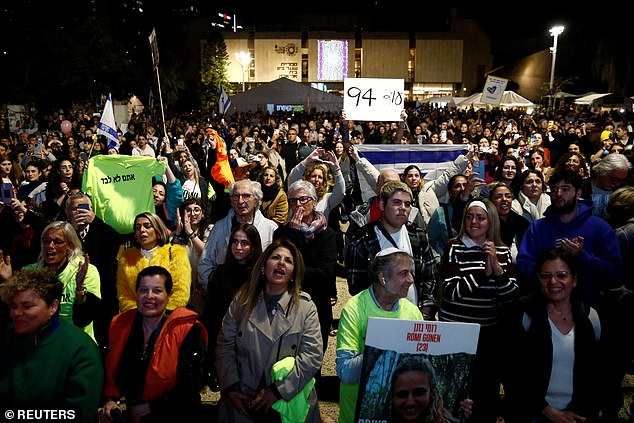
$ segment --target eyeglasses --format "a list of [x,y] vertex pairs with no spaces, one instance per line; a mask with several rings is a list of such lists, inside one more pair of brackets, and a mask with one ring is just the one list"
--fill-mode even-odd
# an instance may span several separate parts
[[245,239],[238,239],[232,238],[230,241],[232,245],[236,246],[241,245],[239,246],[246,247],[250,245],[250,244],[249,240]]
[[61,246],[67,244],[67,242],[63,240],[59,239],[50,238],[46,237],[48,238],[44,238],[42,241],[44,245],[48,245],[51,243],[52,243],[56,246]]
[[185,211],[186,212],[188,213],[197,215],[202,213],[202,209],[200,208],[186,208]]
[[425,395],[427,392],[427,388],[421,387],[417,388],[415,388],[410,391],[411,390],[400,390],[395,392],[394,394],[397,398],[402,399],[406,399],[408,398],[410,394],[415,397],[419,397]]
[[250,200],[253,196],[253,195],[249,193],[245,193],[243,194],[233,194],[231,195],[231,199],[235,201],[245,200],[246,201]]
[[561,282],[563,282],[567,280],[567,279],[571,274],[571,272],[565,271],[557,271],[559,272],[551,273],[538,273],[537,275],[541,282],[549,282],[554,275],[556,281]]
[[310,200],[312,200],[312,198],[308,196],[300,196],[302,197],[289,198],[288,200],[290,205],[295,205],[298,203],[302,205],[304,205]]

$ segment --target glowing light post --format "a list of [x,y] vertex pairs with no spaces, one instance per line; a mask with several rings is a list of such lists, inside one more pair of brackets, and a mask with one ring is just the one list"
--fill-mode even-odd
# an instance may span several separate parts
[[242,85],[243,93],[245,90],[245,67],[247,70],[251,60],[250,53],[241,51],[242,52],[236,52],[235,55],[236,59],[239,63],[242,69]]
[[550,49],[552,54],[552,58],[550,78],[549,89],[551,108],[552,110],[554,103],[554,97],[555,93],[554,84],[554,79],[555,67],[557,48],[557,43],[558,37],[564,30],[564,26],[556,26],[549,29],[550,35],[554,37],[553,47]]

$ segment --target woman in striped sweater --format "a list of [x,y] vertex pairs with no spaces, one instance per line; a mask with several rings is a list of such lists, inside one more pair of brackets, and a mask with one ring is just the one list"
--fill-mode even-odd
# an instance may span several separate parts
[[439,320],[457,322],[476,323],[481,325],[476,357],[472,367],[472,383],[471,390],[474,403],[472,421],[496,423],[498,411],[500,381],[499,370],[501,360],[496,355],[498,351],[498,320],[502,307],[517,296],[519,289],[513,274],[513,265],[509,248],[500,241],[500,228],[499,219],[495,206],[486,199],[477,199],[468,203],[465,209],[460,230],[457,236],[448,242],[444,254],[441,267],[444,282],[443,300],[439,313]]

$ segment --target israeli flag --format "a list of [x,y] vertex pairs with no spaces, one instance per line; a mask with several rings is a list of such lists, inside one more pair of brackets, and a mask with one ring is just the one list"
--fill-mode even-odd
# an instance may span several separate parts
[[219,83],[219,112],[220,114],[224,114],[228,111],[231,104],[231,101],[221,85]]
[[[424,180],[433,180],[443,173],[458,156],[467,152],[468,146],[464,144],[380,144],[355,144],[361,158],[365,158],[379,171],[389,168],[395,169],[401,176],[408,165],[413,164],[420,168]],[[362,176],[359,180],[364,201],[372,195],[374,187],[370,187]]]
[[97,135],[102,135],[106,137],[107,141],[108,149],[113,148],[118,150],[119,146],[119,142],[117,130],[114,115],[113,107],[111,99],[111,95],[109,94],[99,123],[97,129]]

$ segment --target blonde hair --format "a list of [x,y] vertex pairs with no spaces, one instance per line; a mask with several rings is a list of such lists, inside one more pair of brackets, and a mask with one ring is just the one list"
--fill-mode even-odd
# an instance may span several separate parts
[[76,257],[81,257],[83,254],[81,241],[72,225],[66,221],[54,221],[46,226],[42,232],[40,239],[41,243],[41,250],[38,258],[38,262],[40,265],[44,265],[45,248],[44,247],[44,239],[47,233],[52,230],[58,230],[63,232],[67,242],[72,246],[72,250],[68,258],[69,261]]
[[310,165],[305,171],[303,175],[303,180],[309,181],[310,177],[314,170],[319,169],[322,171],[324,178],[324,182],[321,187],[317,191],[318,200],[322,198],[326,193],[330,192],[332,188],[335,184],[333,175],[328,166],[325,163],[317,162]]

